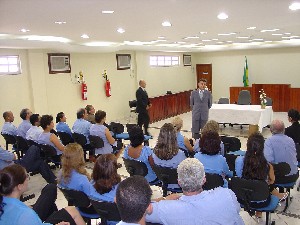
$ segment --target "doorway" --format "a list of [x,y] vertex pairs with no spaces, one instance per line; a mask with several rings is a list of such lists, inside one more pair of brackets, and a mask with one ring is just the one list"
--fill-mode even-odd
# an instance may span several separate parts
[[[212,64],[196,64],[197,81],[197,85],[198,84],[199,80],[199,79],[203,78],[207,80],[207,85],[208,89],[212,92]],[[195,86],[199,87],[198,86],[198,85]]]

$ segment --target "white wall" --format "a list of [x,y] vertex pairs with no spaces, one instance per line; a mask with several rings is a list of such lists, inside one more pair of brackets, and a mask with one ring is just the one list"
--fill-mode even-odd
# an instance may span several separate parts
[[193,61],[197,64],[211,63],[212,65],[213,93],[214,101],[219,99],[221,97],[229,97],[229,87],[234,86],[243,86],[243,77],[245,58],[247,55],[249,71],[249,79],[250,87],[253,83],[272,84],[291,84],[291,87],[300,87],[300,47],[296,48],[266,49],[255,50],[233,51],[202,53],[197,54],[196,59]]

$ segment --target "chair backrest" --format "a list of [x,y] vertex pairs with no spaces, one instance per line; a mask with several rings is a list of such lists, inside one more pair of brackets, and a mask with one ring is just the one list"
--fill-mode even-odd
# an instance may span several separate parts
[[291,169],[289,164],[285,162],[279,162],[281,163],[273,164],[272,164],[274,169],[274,173],[276,178],[283,177],[290,173],[290,171]]
[[238,100],[237,104],[240,105],[250,105],[251,103],[251,98],[250,91],[246,90],[241,90],[238,97]]
[[6,150],[8,150],[8,145],[11,144],[15,144],[16,142],[15,136],[9,134],[5,134],[1,133],[1,135],[2,135],[6,142]]
[[131,176],[135,175],[146,176],[148,174],[148,170],[146,164],[142,162],[136,160],[128,159],[123,158],[124,163],[127,171],[130,175]]
[[218,101],[218,104],[229,104],[229,98],[222,97],[222,99],[221,97]]
[[229,170],[234,172],[235,175],[235,163],[236,159],[238,156],[239,155],[229,154],[225,154],[224,156],[229,167]]
[[91,199],[90,200],[95,210],[99,215],[101,219],[101,225],[106,225],[107,223],[107,221],[120,221],[121,219],[117,206],[115,203],[102,201],[101,202],[97,200]]
[[31,147],[32,145],[40,147],[38,146],[40,145],[36,142],[32,140],[26,140],[28,146]]
[[63,145],[66,145],[64,146],[68,145],[68,144],[73,142],[72,136],[69,134],[65,132],[57,132],[58,135]]
[[91,147],[95,149],[96,148],[100,148],[104,147],[104,143],[102,139],[103,138],[98,137],[100,136],[89,135],[90,145],[93,146]]
[[300,144],[298,143],[295,144],[296,146],[297,160],[299,163],[300,161]]
[[119,134],[124,132],[124,127],[121,123],[111,122],[110,125],[111,131],[115,134]]
[[227,153],[232,151],[236,151],[240,150],[241,146],[241,140],[236,137],[221,136],[221,139],[224,144],[224,149],[226,154]]
[[134,126],[137,126],[137,124],[126,124],[127,133],[129,133]]
[[61,190],[68,202],[68,205],[71,206],[81,207],[85,208],[89,207],[90,203],[90,201],[88,197],[85,193],[81,191],[73,190],[61,187],[62,186],[58,186],[59,189]]
[[132,108],[136,107],[137,105],[137,101],[136,100],[133,100],[129,101],[129,107]]
[[156,165],[154,165],[153,169],[155,173],[157,176],[157,178],[163,182],[163,185],[173,184],[177,184],[178,182],[178,178],[177,169],[168,167],[164,167]]
[[47,158],[48,157],[56,156],[57,155],[57,151],[56,150],[53,146],[45,144],[40,144],[39,147],[41,148],[41,152],[43,156]]
[[272,106],[273,100],[272,102],[272,98],[268,97],[266,97],[266,102],[267,100],[266,105],[267,106]]
[[72,136],[75,142],[82,146],[82,147],[86,145],[87,141],[85,136],[82,134],[77,133],[73,133]]
[[29,147],[27,141],[21,136],[15,136],[16,140],[17,146],[18,151],[21,151],[25,153],[28,149]]
[[207,173],[205,174],[206,178],[206,181],[204,185],[203,184],[203,189],[205,190],[209,190],[213,189],[217,187],[223,187],[224,183],[224,181],[221,175],[217,174]]

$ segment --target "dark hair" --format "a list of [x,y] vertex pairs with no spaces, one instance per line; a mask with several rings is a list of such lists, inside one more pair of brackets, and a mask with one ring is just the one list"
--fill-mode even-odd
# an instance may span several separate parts
[[141,219],[145,213],[147,208],[151,202],[152,191],[147,181],[144,177],[135,175],[124,180],[120,183],[117,189],[116,196],[116,202],[122,221],[129,223],[136,223],[141,220]]
[[88,105],[84,108],[86,109],[88,114],[90,114],[90,110],[94,107],[92,105]]
[[22,184],[24,183],[27,177],[25,168],[17,164],[12,164],[0,170],[0,216],[2,215],[4,211],[3,209],[4,205],[3,200],[3,196],[5,196],[11,194],[13,190],[17,185]]
[[102,119],[106,117],[106,112],[101,110],[98,110],[95,114],[95,121],[96,123],[100,123]]
[[84,108],[80,108],[77,112],[77,119],[79,119],[83,118],[84,115],[86,110]]
[[199,146],[200,147],[200,151],[204,154],[211,155],[215,155],[219,153],[221,149],[220,144],[221,144],[221,140],[219,135],[217,132],[213,131],[209,131],[204,133],[203,133],[200,139]]
[[6,111],[3,113],[3,117],[5,121],[6,119],[9,115],[10,111]]
[[117,172],[118,167],[117,162],[117,158],[112,154],[103,154],[98,157],[93,169],[92,178],[95,182],[94,186],[97,192],[101,194],[107,193],[111,191],[114,185],[115,185],[121,182],[121,178],[119,174]]
[[297,122],[295,121],[299,121],[300,117],[299,111],[298,111],[294,109],[290,109],[288,112],[288,117],[290,117],[293,121]]
[[204,78],[200,78],[198,84],[201,80],[202,82],[206,82],[208,81]]
[[22,109],[20,113],[20,117],[24,120],[25,120],[27,115],[27,111],[30,109],[26,108],[24,109]]
[[59,123],[62,118],[63,118],[64,114],[64,112],[59,112],[56,117],[56,123]]
[[46,129],[48,125],[50,125],[53,120],[53,117],[50,115],[43,115],[41,118],[40,122],[40,126],[45,130]]
[[263,152],[264,146],[264,137],[259,133],[253,133],[253,134],[249,136],[247,143],[247,150],[244,159],[244,163],[242,177],[246,179],[250,179],[265,180],[267,179],[269,171],[269,165],[265,157]]
[[37,114],[32,114],[30,117],[30,123],[34,126],[36,122],[40,121],[39,120],[39,116],[41,115]]
[[142,128],[136,125],[131,128],[132,129],[128,132],[129,134],[129,138],[131,146],[135,148],[136,147],[140,145],[144,142],[144,135],[142,130]]

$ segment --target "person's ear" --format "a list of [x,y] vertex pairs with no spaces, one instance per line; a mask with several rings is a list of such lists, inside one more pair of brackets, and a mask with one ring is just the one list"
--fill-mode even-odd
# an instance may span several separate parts
[[116,198],[115,196],[114,199],[114,203],[117,203]]
[[153,210],[153,208],[152,203],[150,203],[146,210],[146,214],[148,214],[148,215],[152,214]]
[[203,178],[201,186],[203,186],[206,182],[206,176],[203,177],[205,178]]

